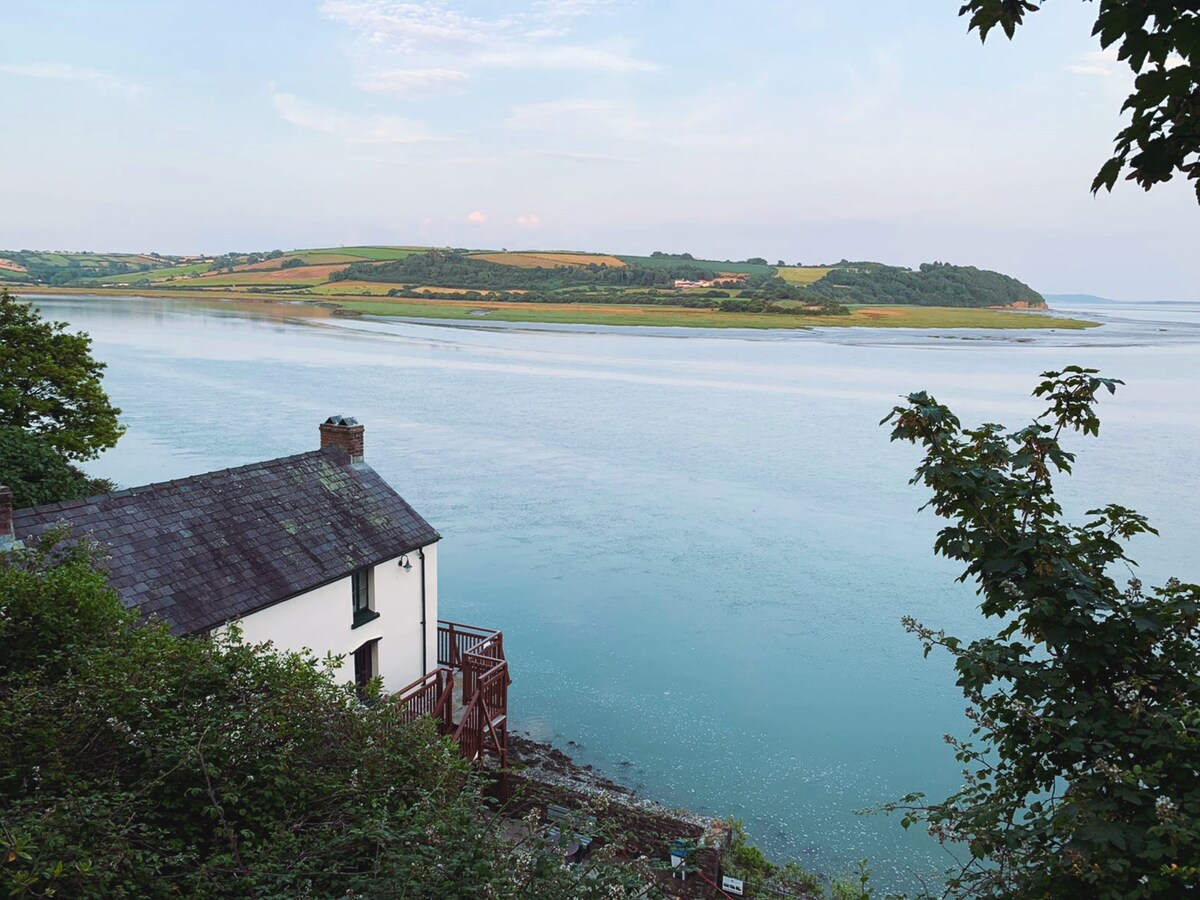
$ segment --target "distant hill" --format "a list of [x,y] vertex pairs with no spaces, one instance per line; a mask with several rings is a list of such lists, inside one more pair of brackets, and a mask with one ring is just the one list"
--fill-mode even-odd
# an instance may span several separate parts
[[380,295],[529,302],[629,304],[679,306],[745,312],[782,312],[797,315],[843,313],[847,304],[895,304],[954,307],[1044,307],[1044,298],[1026,284],[1000,273],[939,262],[922,264],[916,271],[871,261],[847,261],[817,266],[771,264],[761,257],[741,261],[698,259],[689,254],[656,252],[647,256],[540,250],[505,251],[379,245],[223,253],[219,256],[174,256],[155,254],[109,254],[0,250],[0,283],[73,286],[213,290],[324,296]]
[[0,250],[0,284],[11,282],[46,284],[71,284],[93,276],[115,277],[132,272],[148,271],[169,264],[165,258],[136,254],[109,254]]
[[1010,276],[973,267],[962,267],[940,262],[922,264],[917,270],[888,266],[871,262],[851,263],[843,260],[822,278],[809,286],[809,290],[821,296],[859,304],[901,303],[921,306],[1046,308],[1045,298],[1027,285]]
[[1087,294],[1047,294],[1046,299],[1050,302],[1077,303],[1113,303],[1122,302],[1108,298]]

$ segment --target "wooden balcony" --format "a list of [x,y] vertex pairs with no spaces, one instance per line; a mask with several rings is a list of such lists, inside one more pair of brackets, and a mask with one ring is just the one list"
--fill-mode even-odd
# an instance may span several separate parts
[[414,720],[426,715],[436,719],[440,732],[454,737],[465,759],[481,763],[486,753],[496,755],[503,769],[507,763],[507,696],[510,679],[503,647],[502,632],[438,620],[438,667],[392,696],[402,705],[406,719]]

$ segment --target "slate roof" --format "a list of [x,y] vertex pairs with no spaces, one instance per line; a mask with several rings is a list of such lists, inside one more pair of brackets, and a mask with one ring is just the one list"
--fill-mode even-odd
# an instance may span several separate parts
[[177,635],[201,631],[347,575],[357,568],[382,562],[439,540],[439,534],[368,465],[352,462],[344,449],[332,446],[306,453],[87,498],[14,511],[14,532],[27,543],[55,524],[67,523],[75,536],[90,534],[107,548],[110,581],[126,605],[163,619]]

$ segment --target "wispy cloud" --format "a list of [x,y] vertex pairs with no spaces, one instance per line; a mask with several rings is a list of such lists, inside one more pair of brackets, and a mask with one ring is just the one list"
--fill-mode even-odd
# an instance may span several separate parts
[[541,224],[541,220],[539,216],[532,213],[518,215],[515,222],[518,226],[525,227],[536,227]]
[[[524,10],[488,18],[478,17],[456,8],[462,1],[419,0],[411,3],[392,0],[326,0],[319,9],[324,16],[349,28],[357,37],[356,60],[365,73],[359,81],[363,89],[391,92],[410,94],[463,86],[475,69],[529,69],[568,70],[620,74],[652,72],[660,68],[655,62],[637,57],[630,40],[580,41],[570,39],[571,29],[563,22],[614,10],[620,5],[609,0],[549,0],[527,6]],[[393,66],[397,56],[403,58],[406,65],[398,69]],[[432,78],[430,73],[456,73],[452,80],[443,74]],[[405,77],[395,73],[421,73]]]
[[509,127],[519,128],[542,127],[550,127],[563,117],[580,115],[592,118],[602,115],[608,115],[620,108],[619,104],[613,101],[581,99],[525,104],[515,107],[505,123]]
[[507,128],[524,131],[552,131],[562,137],[586,137],[600,132],[610,138],[629,140],[637,140],[652,131],[651,122],[623,103],[605,100],[583,99],[571,99],[520,105],[514,108],[505,122]]
[[358,86],[367,92],[382,93],[404,96],[437,92],[460,93],[469,79],[469,74],[458,70],[441,68],[424,68],[420,69],[384,69],[374,71],[358,79]]
[[272,90],[271,99],[276,110],[284,121],[299,127],[341,137],[351,143],[411,143],[434,140],[435,136],[423,124],[399,117],[376,115],[366,116],[355,114],[313,103],[289,93]]
[[644,159],[685,148],[690,158],[699,153],[736,152],[778,139],[779,135],[764,135],[761,129],[713,129],[713,122],[734,121],[750,104],[741,91],[728,94],[721,90],[698,92],[672,112],[649,108],[633,101],[592,98],[577,98],[517,105],[502,122],[518,141],[528,141],[516,154],[582,164],[627,165],[641,163]]
[[1065,70],[1077,75],[1088,76],[1108,77],[1119,72],[1123,68],[1119,64],[1117,50],[1113,49],[1094,51],[1084,54],[1065,66]]
[[499,45],[480,54],[476,61],[484,67],[576,70],[622,74],[640,72],[654,72],[660,68],[657,64],[632,57],[627,50],[609,46],[556,45],[548,46],[532,43],[515,42],[505,45]]
[[[1129,75],[1130,71],[1127,63],[1120,61],[1117,49],[1110,49],[1095,51],[1084,54],[1065,66],[1065,70],[1074,74],[1085,76],[1109,77],[1115,75]],[[1179,54],[1171,53],[1166,60],[1165,68],[1169,70],[1184,64],[1184,60]]]
[[524,32],[524,37],[531,40],[543,40],[564,37],[570,33],[570,29],[563,26],[548,26],[532,29]]
[[473,225],[485,225],[488,221],[488,217],[483,211],[476,210],[469,213],[466,218],[467,223]]
[[31,78],[90,84],[105,90],[126,94],[131,97],[138,97],[144,95],[148,89],[139,84],[99,70],[63,63],[32,63],[28,64],[0,64],[0,73]]
[[325,0],[319,11],[328,18],[348,26],[370,42],[395,50],[423,50],[433,46],[460,46],[488,42],[490,28],[505,30],[511,26],[511,20],[504,18],[488,21],[460,13],[439,2],[394,2],[390,0]]
[[562,18],[614,13],[620,9],[629,5],[628,0],[539,0],[532,6],[536,12],[549,18]]

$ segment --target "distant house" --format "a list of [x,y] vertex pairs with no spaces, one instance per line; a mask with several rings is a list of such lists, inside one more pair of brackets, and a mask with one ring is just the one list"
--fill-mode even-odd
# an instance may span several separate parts
[[[362,686],[375,677],[416,715],[434,714],[446,732],[455,734],[472,760],[489,748],[505,757],[508,674],[501,633],[438,621],[437,532],[364,461],[364,428],[353,419],[335,416],[320,425],[319,450],[87,498],[13,511],[10,492],[0,489],[0,539],[30,542],[55,526],[67,525],[74,537],[88,535],[105,548],[110,582],[124,604],[184,635],[208,635],[238,622],[246,641],[345,657],[337,676]],[[463,686],[461,697],[451,695],[460,672]]]
[[678,289],[685,289],[708,288],[721,285],[736,285],[745,283],[750,277],[745,273],[721,273],[718,277],[708,280],[699,280],[677,279],[673,280],[673,286]]

